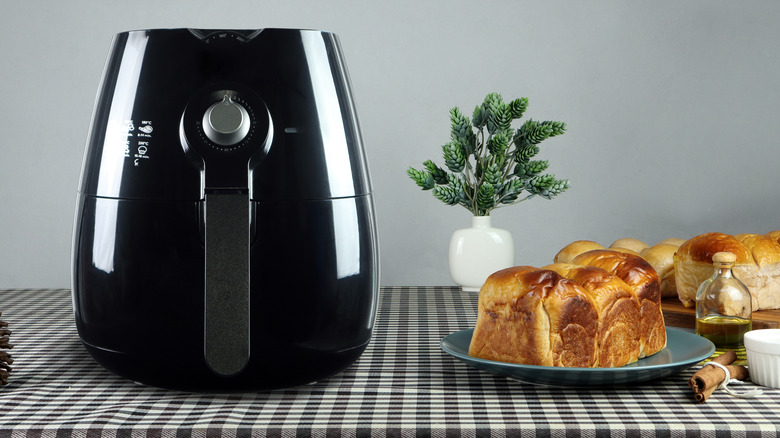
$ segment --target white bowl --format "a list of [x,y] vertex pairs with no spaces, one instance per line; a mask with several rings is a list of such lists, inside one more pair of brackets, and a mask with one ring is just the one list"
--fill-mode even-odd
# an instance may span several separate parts
[[761,329],[747,332],[744,336],[744,345],[745,345],[750,377],[753,382],[760,385],[775,388],[780,388],[780,329]]

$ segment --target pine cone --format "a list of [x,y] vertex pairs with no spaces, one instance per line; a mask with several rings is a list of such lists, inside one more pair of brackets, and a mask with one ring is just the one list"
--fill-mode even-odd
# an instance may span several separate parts
[[9,374],[12,369],[10,366],[13,362],[12,356],[4,349],[13,349],[13,345],[9,343],[9,339],[11,332],[8,328],[8,323],[0,320],[0,385],[7,385]]

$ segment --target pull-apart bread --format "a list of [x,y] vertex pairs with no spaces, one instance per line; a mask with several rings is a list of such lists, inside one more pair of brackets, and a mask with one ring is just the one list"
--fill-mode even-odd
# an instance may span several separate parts
[[650,263],[639,256],[626,253],[608,250],[594,250],[582,254],[573,260],[572,264],[596,266],[606,270],[619,278],[632,288],[639,301],[640,311],[640,341],[641,347],[640,358],[654,354],[666,347],[666,331],[661,306],[660,279]]
[[498,361],[534,365],[569,367],[593,367],[596,363],[596,336],[598,328],[598,314],[596,304],[583,287],[553,271],[524,266],[503,269],[490,275],[480,290],[478,304],[478,317],[469,349],[469,356]]
[[641,326],[637,323],[640,319],[640,311],[639,300],[631,287],[614,275],[603,269],[593,266],[584,266],[569,264],[557,263],[542,268],[553,270],[568,279],[572,280],[584,288],[595,302],[599,317],[599,321],[596,338],[597,342],[597,367],[617,367],[637,361],[641,353],[640,334]]
[[616,367],[634,362],[639,358],[656,353],[664,348],[666,340],[660,305],[659,280],[651,266],[639,256],[608,250],[593,250],[576,257],[572,264],[556,263],[541,269],[527,266],[509,268],[492,274],[481,288],[478,305],[478,315],[469,350],[471,356],[492,360],[524,364],[569,367]]
[[751,294],[753,311],[780,308],[780,232],[776,231],[765,235],[749,234],[730,235],[721,233],[708,233],[692,238],[681,245],[674,257],[677,293],[681,302],[688,307],[694,307],[698,286],[713,274],[712,256],[717,252],[731,252],[737,257],[732,273],[747,286]]

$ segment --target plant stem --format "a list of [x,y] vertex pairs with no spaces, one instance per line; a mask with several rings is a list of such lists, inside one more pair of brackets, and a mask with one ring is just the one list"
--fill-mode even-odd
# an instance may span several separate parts
[[[485,167],[483,162],[482,170],[482,174],[478,177],[474,174],[475,179],[474,184],[474,196],[473,203],[474,207],[472,210],[475,216],[483,216],[479,207],[479,189],[485,181]],[[484,128],[479,128],[479,140],[475,147],[474,154],[475,166],[480,164],[485,154],[485,132]]]
[[515,162],[513,157],[513,153],[510,153],[511,145],[506,148],[504,156],[505,154],[506,163],[502,177],[502,181],[506,181],[509,174],[513,171]]
[[472,168],[470,161],[470,157],[466,155],[464,170],[461,172],[464,178],[465,187],[464,188],[464,192],[471,206],[470,211],[475,212],[476,204],[476,193],[469,193],[469,188],[473,187],[474,179]]

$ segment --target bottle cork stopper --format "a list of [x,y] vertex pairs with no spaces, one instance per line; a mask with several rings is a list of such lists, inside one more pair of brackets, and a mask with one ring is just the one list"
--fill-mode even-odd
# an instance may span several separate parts
[[718,252],[713,255],[712,260],[715,264],[726,265],[733,265],[736,261],[736,257],[733,253],[729,252]]

